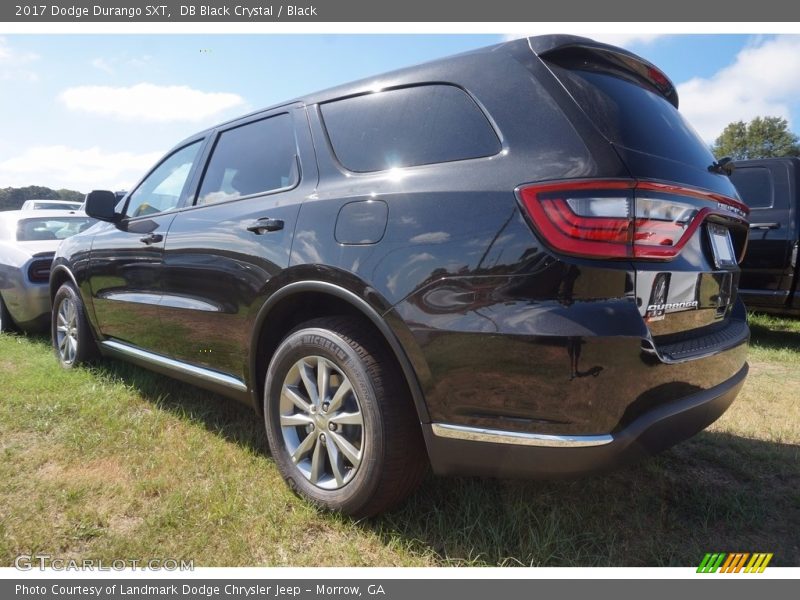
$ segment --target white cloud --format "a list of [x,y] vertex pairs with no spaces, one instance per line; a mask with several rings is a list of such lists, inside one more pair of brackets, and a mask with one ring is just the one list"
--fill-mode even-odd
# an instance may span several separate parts
[[29,52],[21,52],[12,47],[5,38],[0,37],[0,80],[22,80],[32,82],[38,81],[38,74],[26,67],[31,63],[36,61],[40,58],[37,54]]
[[115,70],[111,63],[106,59],[97,57],[93,59],[90,64],[95,68],[99,70],[103,71],[109,74],[114,74]]
[[733,62],[708,78],[693,78],[677,86],[682,112],[706,142],[712,143],[728,123],[739,120],[748,121],[757,116],[779,116],[790,120],[792,104],[796,102],[800,94],[800,80],[796,75],[800,70],[800,36],[792,35],[760,40],[740,51]]
[[97,147],[82,149],[61,145],[30,147],[20,154],[0,162],[0,185],[17,187],[31,185],[42,185],[54,188],[66,188],[87,192],[93,189],[128,189],[162,156],[159,152],[136,154],[128,152],[105,152]]
[[638,33],[627,33],[611,34],[603,33],[591,34],[585,36],[600,42],[617,46],[624,48],[635,45],[648,45],[660,38],[664,37],[664,34]]
[[148,55],[144,55],[127,58],[124,55],[115,57],[96,57],[90,61],[91,66],[99,70],[112,75],[116,73],[119,68],[126,69],[141,69],[147,67],[151,62],[152,56]]
[[[579,33],[574,34],[582,37],[586,37],[596,41],[613,45],[624,48],[635,45],[648,45],[660,38],[665,37],[665,34],[642,33]],[[505,36],[505,40],[510,40],[517,39],[524,36],[519,34],[510,34]],[[553,33],[551,31],[543,30],[539,32],[533,31],[527,35],[540,35]]]
[[59,95],[60,100],[71,110],[82,111],[99,115],[130,119],[161,122],[174,121],[198,121],[208,118],[231,108],[244,104],[244,99],[237,94],[220,92],[205,92],[185,86],[161,86],[149,83],[140,83],[129,87],[91,86],[80,86],[67,89]]

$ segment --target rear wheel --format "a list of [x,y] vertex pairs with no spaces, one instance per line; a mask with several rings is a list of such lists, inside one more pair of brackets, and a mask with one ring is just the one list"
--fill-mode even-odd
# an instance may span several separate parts
[[319,506],[356,517],[366,517],[391,508],[412,493],[424,475],[427,464],[419,423],[405,383],[394,359],[375,338],[375,334],[360,320],[347,317],[317,319],[302,325],[285,338],[274,354],[267,373],[264,404],[267,433],[273,456],[283,477],[294,491]]
[[71,283],[65,283],[58,289],[53,302],[51,325],[52,341],[56,355],[63,368],[71,368],[89,361],[97,356],[97,348],[86,318],[84,306],[79,294]]

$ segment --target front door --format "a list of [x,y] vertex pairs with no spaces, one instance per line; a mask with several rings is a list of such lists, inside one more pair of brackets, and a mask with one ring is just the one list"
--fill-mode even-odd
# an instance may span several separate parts
[[181,202],[203,140],[185,146],[166,157],[137,187],[128,197],[123,208],[123,216],[118,223],[105,225],[94,237],[90,259],[89,278],[97,322],[103,336],[138,346],[157,350],[160,331],[158,308],[162,293],[161,274],[164,248],[169,228],[176,214],[174,210]]

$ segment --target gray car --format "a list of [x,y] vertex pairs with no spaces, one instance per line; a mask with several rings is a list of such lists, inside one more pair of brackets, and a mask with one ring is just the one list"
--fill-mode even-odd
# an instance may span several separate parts
[[31,200],[26,200],[20,208],[20,210],[48,210],[52,209],[61,210],[80,210],[83,202],[79,201],[53,200],[51,199],[29,199]]
[[35,330],[45,328],[50,320],[50,304],[48,285],[51,264],[56,249],[60,241],[88,228],[95,220],[82,213],[66,210],[37,210],[0,211],[0,331],[5,331],[15,326],[25,330]]

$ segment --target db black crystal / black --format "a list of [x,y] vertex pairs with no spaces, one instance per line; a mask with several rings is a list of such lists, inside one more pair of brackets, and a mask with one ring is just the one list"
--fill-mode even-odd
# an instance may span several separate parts
[[737,290],[747,235],[746,209],[726,175],[709,168],[716,160],[677,111],[678,96],[670,80],[654,66],[627,51],[579,37],[557,35],[522,39],[360,81],[272,107],[197,134],[178,145],[120,202],[111,192],[91,192],[85,210],[102,222],[62,243],[52,268],[53,330],[58,358],[68,368],[99,354],[119,357],[250,404],[265,422],[272,454],[287,483],[309,501],[360,517],[386,510],[412,493],[430,463],[436,473],[539,477],[566,476],[600,470],[661,450],[700,431],[725,412],[745,380],[749,332]]

